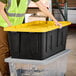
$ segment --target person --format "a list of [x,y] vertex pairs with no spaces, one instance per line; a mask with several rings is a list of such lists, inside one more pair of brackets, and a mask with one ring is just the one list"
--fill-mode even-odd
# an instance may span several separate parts
[[[54,21],[56,25],[62,26],[61,25],[55,18],[52,14],[53,13],[49,12],[49,10],[44,6],[40,0],[0,0],[0,55],[7,54],[5,53],[9,52],[8,43],[7,36],[7,32],[3,31],[3,27],[8,27],[14,25],[22,24],[24,18],[25,12],[27,9],[27,7],[30,1],[36,2],[35,3],[43,13]],[[0,70],[2,74],[2,76],[7,76],[7,75],[4,70],[7,70],[7,68],[3,68],[6,66],[1,64],[0,65]],[[4,61],[4,58],[3,59]]]

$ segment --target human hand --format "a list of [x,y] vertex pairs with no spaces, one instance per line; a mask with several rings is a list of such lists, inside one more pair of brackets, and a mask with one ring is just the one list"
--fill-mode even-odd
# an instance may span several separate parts
[[55,22],[55,25],[60,26],[60,30],[62,28],[62,24],[57,21],[53,21]]
[[9,25],[6,27],[11,27],[13,25]]
[[7,27],[11,27],[12,25],[10,22]]

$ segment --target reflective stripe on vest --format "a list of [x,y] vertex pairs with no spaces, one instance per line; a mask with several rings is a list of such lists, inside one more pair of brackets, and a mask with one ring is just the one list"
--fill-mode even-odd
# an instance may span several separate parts
[[[17,0],[8,0],[8,4],[6,5],[9,5],[5,8],[6,10],[6,12],[10,21],[12,24],[13,25],[15,25],[22,24],[26,10],[27,10],[28,2],[28,0],[20,0],[19,6],[17,6]],[[7,27],[7,24],[1,16],[0,17],[0,26]],[[1,24],[1,22],[2,22],[2,23]]]
[[[11,0],[8,0],[8,7],[5,9],[8,16],[15,17],[21,17],[25,15],[25,13],[21,14],[12,13],[8,13],[8,11],[11,5]],[[28,0],[28,5],[30,2],[30,0]]]
[[10,13],[7,12],[7,15],[13,17],[21,17],[25,15],[25,12],[24,14],[20,14]]

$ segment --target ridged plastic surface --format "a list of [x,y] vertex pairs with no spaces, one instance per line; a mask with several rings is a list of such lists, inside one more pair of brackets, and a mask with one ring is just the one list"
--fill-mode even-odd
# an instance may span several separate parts
[[13,58],[27,59],[31,59],[40,60],[47,58],[60,52],[64,50],[66,45],[66,40],[68,28],[66,27],[72,23],[66,21],[66,22],[64,21],[60,22],[63,26],[63,28],[59,29],[58,30],[59,26],[56,26],[53,21],[47,21],[47,24],[46,21],[35,21],[33,22],[32,22],[16,26],[8,27],[4,29],[8,31],[13,31],[8,33],[9,37],[9,44],[11,56]]
[[[60,26],[54,25],[56,24],[52,21],[46,21],[48,22],[44,21],[35,21],[31,22],[19,25],[8,27],[4,28],[5,31],[10,31],[23,32],[46,32],[54,30],[60,28]],[[70,25],[71,23],[72,22],[64,21],[59,22],[61,23],[63,27],[66,26]]]
[[64,27],[61,29],[57,29],[52,31],[46,32],[37,33],[36,31],[36,33],[32,32],[31,33],[27,32],[10,32],[8,33],[9,37],[9,40],[8,38],[9,42],[10,48],[11,57],[13,58],[28,59],[32,59],[41,60],[47,58],[60,52],[64,50],[66,46],[66,40],[68,28],[66,27],[68,26]]
[[10,76],[65,76],[67,69],[67,61],[68,55],[70,51],[71,50],[64,50],[64,51],[53,56],[47,59],[43,60],[32,60],[22,59],[8,58],[4,60],[9,63],[10,72]]

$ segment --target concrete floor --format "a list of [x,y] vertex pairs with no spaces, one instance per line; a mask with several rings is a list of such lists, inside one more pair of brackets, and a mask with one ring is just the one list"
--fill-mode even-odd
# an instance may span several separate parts
[[69,35],[68,36],[66,48],[69,49],[73,50],[72,51],[69,56],[68,61],[68,68],[67,66],[68,69],[66,75],[67,76],[76,76],[76,28],[71,28],[73,29],[69,30]]

